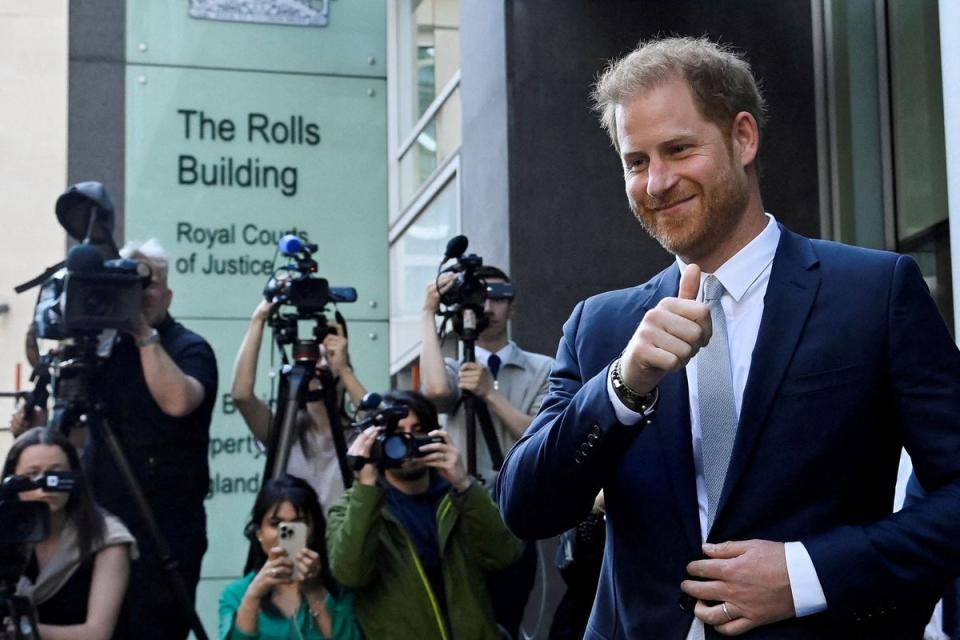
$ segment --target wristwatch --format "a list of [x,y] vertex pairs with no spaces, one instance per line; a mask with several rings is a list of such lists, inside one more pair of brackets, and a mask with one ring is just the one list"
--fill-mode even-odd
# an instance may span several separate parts
[[142,348],[155,344],[159,343],[161,339],[158,332],[155,328],[151,330],[151,334],[144,338],[138,338],[135,340],[137,347]]
[[650,418],[655,411],[657,401],[659,394],[659,388],[655,387],[652,391],[646,394],[640,394],[629,387],[624,381],[621,374],[621,360],[619,357],[610,368],[610,378],[611,384],[618,399],[630,410],[640,414],[645,418]]

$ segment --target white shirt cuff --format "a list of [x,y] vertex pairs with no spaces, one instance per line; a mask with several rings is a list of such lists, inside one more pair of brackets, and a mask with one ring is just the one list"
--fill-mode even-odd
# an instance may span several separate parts
[[613,387],[609,373],[607,374],[606,386],[609,398],[612,404],[617,418],[620,423],[628,426],[640,423],[643,418],[643,414],[629,409],[620,399],[617,395]]
[[801,542],[787,542],[785,546],[785,556],[788,575],[796,616],[801,617],[818,613],[827,609],[827,602],[815,568],[809,554]]

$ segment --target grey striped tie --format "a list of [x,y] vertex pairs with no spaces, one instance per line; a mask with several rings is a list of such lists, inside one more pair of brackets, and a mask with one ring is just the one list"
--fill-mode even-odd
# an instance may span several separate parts
[[703,289],[703,300],[710,308],[713,332],[710,342],[698,352],[698,379],[699,411],[702,436],[702,453],[704,474],[708,500],[708,531],[712,528],[725,478],[737,430],[738,422],[733,388],[726,322],[720,300],[725,290],[722,284],[711,274],[705,279]]

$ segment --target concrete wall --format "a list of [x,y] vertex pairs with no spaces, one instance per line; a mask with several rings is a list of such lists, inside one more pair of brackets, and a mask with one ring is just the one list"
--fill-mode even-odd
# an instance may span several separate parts
[[[67,109],[67,0],[5,0],[0,15],[0,122],[4,122],[0,137],[0,198],[2,202],[0,245],[3,267],[0,271],[0,305],[8,305],[10,310],[0,313],[0,391],[12,391],[15,385],[15,366],[22,363],[22,376],[25,386],[30,372],[24,356],[24,334],[31,318],[37,290],[16,296],[12,287],[33,277],[64,258],[64,233],[55,219],[54,204],[66,183]],[[4,430],[14,401],[0,398],[0,425]],[[8,433],[0,430],[0,454],[5,455],[9,441]]]

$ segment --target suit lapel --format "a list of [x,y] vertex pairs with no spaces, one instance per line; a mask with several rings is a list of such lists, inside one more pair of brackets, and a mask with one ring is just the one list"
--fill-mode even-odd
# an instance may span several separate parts
[[[668,375],[660,381],[656,415],[648,428],[655,429],[672,487],[677,497],[676,504],[692,550],[699,551],[701,542],[698,505],[696,493],[695,468],[693,459],[688,387],[685,369]],[[675,264],[661,274],[660,283],[656,291],[644,305],[648,309],[652,308],[663,298],[678,295],[680,275],[679,269]]]
[[753,353],[742,405],[737,434],[718,510],[718,519],[744,471],[762,432],[772,403],[797,346],[819,288],[820,278],[815,268],[817,259],[808,240],[789,231],[781,225],[781,237],[772,267],[770,278],[764,301],[764,309]]

